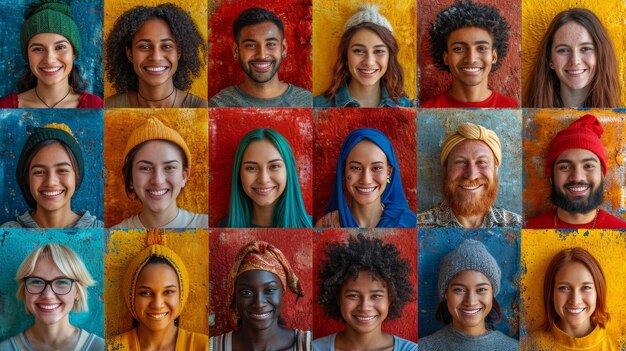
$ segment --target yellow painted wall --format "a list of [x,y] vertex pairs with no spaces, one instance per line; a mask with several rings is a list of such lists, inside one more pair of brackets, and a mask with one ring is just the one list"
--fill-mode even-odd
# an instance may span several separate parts
[[[208,39],[207,33],[208,29],[207,20],[207,0],[144,0],[140,1],[134,0],[117,0],[115,1],[105,1],[104,8],[104,32],[105,42],[117,18],[121,16],[126,11],[137,6],[154,6],[165,3],[171,3],[176,5],[187,11],[191,16],[205,41],[206,43]],[[206,63],[202,69],[200,77],[194,79],[189,92],[195,95],[206,99],[208,90],[207,85],[208,81],[207,74],[207,66]],[[105,76],[104,96],[109,97],[116,93],[111,84],[106,78],[106,71]],[[208,62],[208,55],[205,60]]]
[[522,73],[523,91],[526,91],[529,76],[535,61],[539,44],[545,32],[555,15],[564,10],[574,7],[582,7],[593,11],[599,18],[608,31],[613,43],[618,62],[618,68],[622,97],[622,106],[626,105],[626,26],[624,20],[626,16],[626,3],[622,0],[568,0],[556,1],[534,0],[522,0],[522,45],[523,49],[522,62]]
[[[313,94],[318,95],[323,93],[330,85],[332,81],[332,70],[337,58],[337,50],[345,22],[357,11],[358,5],[365,2],[357,0],[315,0],[313,4]],[[393,33],[400,47],[398,59],[404,71],[405,89],[410,99],[414,99],[416,95],[416,84],[417,58],[416,37],[417,20],[416,3],[412,1],[375,0],[367,2],[373,4],[380,4],[380,12],[391,24],[393,28]]]
[[[186,304],[180,318],[180,325],[184,330],[208,334],[208,287],[209,283],[208,270],[209,257],[208,252],[208,230],[197,229],[184,231],[168,230],[162,231],[165,245],[173,250],[183,259],[190,278],[190,293]],[[104,282],[105,292],[104,298],[105,308],[105,337],[110,337],[131,329],[132,318],[121,293],[123,278],[127,267],[132,259],[147,246],[146,239],[148,235],[145,230],[115,230],[110,232],[105,259],[105,278]]]
[[590,252],[599,262],[603,270],[607,284],[607,310],[611,316],[607,328],[609,334],[625,336],[626,327],[626,278],[626,259],[626,233],[617,231],[587,230],[582,230],[570,232],[560,232],[552,230],[522,230],[521,249],[522,273],[520,286],[522,302],[522,325],[526,326],[527,331],[532,331],[540,325],[543,319],[543,282],[546,268],[554,255],[564,249],[575,247],[581,247]]

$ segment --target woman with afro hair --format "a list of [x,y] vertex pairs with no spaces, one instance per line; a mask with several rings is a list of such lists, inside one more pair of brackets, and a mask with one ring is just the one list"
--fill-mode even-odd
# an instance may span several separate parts
[[314,350],[319,351],[350,350],[366,350],[416,351],[418,347],[415,343],[381,331],[382,324],[387,318],[392,319],[399,318],[405,305],[414,299],[414,289],[410,278],[411,268],[407,259],[402,258],[397,248],[392,244],[385,244],[381,239],[368,237],[360,234],[344,243],[330,243],[326,249],[326,259],[322,261],[319,275],[320,285],[318,303],[322,305],[327,316],[345,322],[346,327],[343,331],[314,340]]
[[192,18],[182,9],[175,5],[169,3],[151,7],[137,6],[123,13],[116,21],[106,41],[106,60],[105,67],[108,79],[118,93],[105,99],[105,108],[139,107],[186,108],[208,107],[207,101],[188,92],[192,82],[192,77],[199,77],[205,61],[207,46]]

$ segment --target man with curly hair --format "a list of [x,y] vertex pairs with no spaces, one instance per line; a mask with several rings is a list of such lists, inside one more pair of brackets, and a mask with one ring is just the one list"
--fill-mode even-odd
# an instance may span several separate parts
[[282,21],[273,13],[263,8],[250,8],[243,11],[236,19],[233,24],[234,41],[232,45],[233,59],[238,61],[245,74],[244,80],[240,84],[223,89],[209,100],[209,107],[312,107],[312,96],[311,92],[280,80],[277,73],[282,61],[287,55],[287,41],[284,36],[284,29]]
[[452,85],[448,90],[437,96],[422,103],[420,107],[429,108],[469,107],[473,108],[506,107],[514,108],[518,106],[518,101],[489,89],[488,78],[490,72],[497,70],[508,51],[509,25],[495,7],[474,3],[470,1],[458,1],[453,5],[440,12],[433,23],[430,32],[430,52],[436,66],[441,70],[450,72],[452,79]]

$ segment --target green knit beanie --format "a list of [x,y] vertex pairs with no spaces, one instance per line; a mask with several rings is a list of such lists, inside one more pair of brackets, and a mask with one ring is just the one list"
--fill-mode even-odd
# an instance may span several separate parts
[[25,15],[25,21],[21,31],[20,42],[23,56],[26,61],[28,60],[27,49],[29,40],[34,36],[40,33],[55,33],[63,36],[67,38],[73,47],[75,55],[78,56],[81,49],[81,42],[78,28],[71,16],[71,9],[69,5],[55,0],[43,0],[42,2],[31,5]]

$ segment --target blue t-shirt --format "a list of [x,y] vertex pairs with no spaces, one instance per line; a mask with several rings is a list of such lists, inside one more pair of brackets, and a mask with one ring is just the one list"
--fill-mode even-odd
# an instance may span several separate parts
[[[314,351],[334,351],[335,338],[337,334],[335,333],[330,335],[317,339],[313,341]],[[394,343],[393,351],[417,351],[418,347],[416,343],[406,340],[394,335],[393,337]]]

